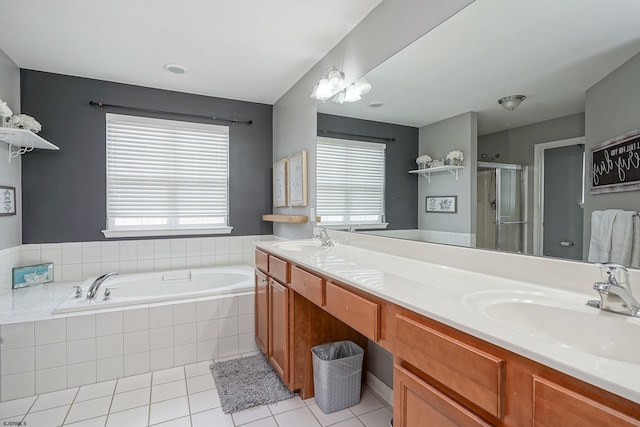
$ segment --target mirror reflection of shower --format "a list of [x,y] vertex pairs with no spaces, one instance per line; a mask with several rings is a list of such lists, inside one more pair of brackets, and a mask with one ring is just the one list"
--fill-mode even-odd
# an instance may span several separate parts
[[[493,249],[520,253],[524,253],[527,222],[526,213],[526,187],[527,166],[479,161],[477,173],[477,217],[476,246],[480,248]],[[481,159],[499,159],[499,153],[493,156],[481,155]]]

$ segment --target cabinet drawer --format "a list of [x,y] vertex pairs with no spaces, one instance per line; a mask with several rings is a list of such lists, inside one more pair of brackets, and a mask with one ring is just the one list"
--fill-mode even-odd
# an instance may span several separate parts
[[640,425],[640,419],[633,419],[625,415],[545,379],[534,376],[534,399],[533,410],[534,426],[554,426],[562,424],[564,426],[578,426],[591,427],[606,426],[627,427]]
[[265,272],[268,272],[268,254],[259,250],[255,250],[255,267]]
[[291,266],[291,288],[298,293],[313,303],[318,306],[324,306],[324,296],[323,279],[301,269],[295,266]]
[[497,418],[502,419],[504,412],[504,360],[496,357],[428,327],[416,321],[398,314],[395,320],[394,343],[394,351],[395,355],[411,364],[426,374]]
[[406,370],[396,365],[394,371],[394,400],[395,404],[394,413],[394,425],[398,427],[408,427],[428,425],[434,427],[489,427],[490,425],[475,414],[465,408],[438,390]]
[[380,321],[380,309],[379,304],[375,303],[337,286],[330,282],[326,282],[326,305],[325,309],[331,314],[368,338],[374,341],[379,341]]
[[268,255],[268,272],[271,276],[275,278],[284,284],[289,284],[289,270],[287,262],[271,255]]

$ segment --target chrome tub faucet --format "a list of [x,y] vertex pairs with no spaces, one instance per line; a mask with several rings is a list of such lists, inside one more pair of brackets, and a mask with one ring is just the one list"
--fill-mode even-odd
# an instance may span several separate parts
[[[609,311],[636,317],[640,317],[640,303],[632,294],[627,268],[622,265],[614,263],[607,263],[603,264],[598,264],[598,268],[605,269],[606,281],[594,282],[593,289],[600,294],[600,300],[591,300],[587,302],[587,305]],[[619,275],[616,274],[620,271]]]
[[95,280],[88,289],[86,298],[89,299],[95,299],[95,298],[98,293],[101,284],[107,279],[112,276],[118,275],[118,273],[116,272],[111,272],[102,275]]

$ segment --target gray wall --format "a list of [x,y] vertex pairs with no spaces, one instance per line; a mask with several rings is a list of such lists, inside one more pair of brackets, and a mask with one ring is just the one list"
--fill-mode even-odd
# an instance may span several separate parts
[[[584,136],[585,132],[585,113],[576,114],[545,121],[478,137],[478,157],[482,154],[491,155],[500,154],[500,158],[495,161],[499,163],[509,163],[529,166],[528,171],[527,205],[528,209],[527,216],[531,224],[533,220],[534,200],[534,148],[536,144]],[[528,226],[527,231],[527,253],[533,253],[533,226]]]
[[[22,200],[20,175],[21,171],[21,158],[14,158],[10,164],[7,157],[8,153],[6,143],[0,142],[0,185],[16,187],[16,199],[17,204],[16,208],[17,212],[15,216],[10,216],[0,217],[0,250],[22,244]],[[20,76],[19,69],[15,63],[0,49],[0,99],[8,104],[14,114],[20,114]],[[28,110],[24,112],[33,115]]]
[[[319,102],[311,99],[309,95],[314,85],[327,68],[335,66],[345,72],[345,83],[349,84],[375,67],[411,43],[472,2],[474,0],[451,0],[446,2],[435,0],[387,0],[382,2],[284,95],[274,104],[274,138],[273,159],[277,160],[304,149],[308,152],[308,192],[309,206],[293,208],[274,208],[275,213],[309,215],[309,207],[315,207],[315,167],[316,107]],[[276,235],[293,238],[311,237],[312,223],[304,224],[276,224],[274,231]]]
[[[417,193],[418,187],[417,180],[406,172],[415,168],[415,160],[418,149],[418,129],[412,127],[324,114],[318,114],[317,120],[318,136],[324,135],[319,131],[340,132],[351,134],[374,136],[381,138],[395,138],[395,141],[386,143],[385,219],[389,224],[388,229],[417,229]],[[336,136],[340,138],[376,142],[380,141],[364,138],[360,138],[349,136]],[[335,135],[327,134],[328,138]]]
[[[461,150],[464,155],[464,163],[465,169],[459,170],[458,180],[448,172],[431,174],[430,182],[421,176],[416,178],[420,180],[418,186],[418,217],[420,229],[472,234],[476,233],[476,223],[477,209],[476,205],[477,191],[476,158],[477,134],[477,113],[469,112],[420,128],[419,133],[419,154],[427,154],[434,159],[443,159],[451,150]],[[457,196],[457,213],[453,214],[437,213],[425,213],[425,200],[426,196]]]
[[[88,104],[90,100],[150,109],[253,120],[252,126],[239,124],[230,127],[230,169],[229,185],[230,223],[234,227],[232,235],[271,234],[272,224],[263,222],[261,216],[271,210],[272,106],[182,93],[26,70],[21,70],[21,87],[22,109],[37,118],[42,124],[41,136],[61,148],[58,152],[36,150],[23,158],[22,180],[24,193],[23,243],[81,242],[105,240],[101,232],[106,226],[105,112],[111,111],[126,114],[136,114],[126,110],[101,110]],[[152,117],[183,120],[175,116],[144,113]]]
[[[640,128],[640,86],[638,78],[640,74],[640,55],[639,53],[592,87],[586,93],[586,102],[585,113],[586,119],[585,148],[588,160],[590,163],[590,150],[593,146],[612,138]],[[589,195],[591,182],[590,177],[587,176],[584,210],[584,255],[586,260],[590,238],[591,214],[594,210],[613,209],[640,210],[640,192],[636,191]]]

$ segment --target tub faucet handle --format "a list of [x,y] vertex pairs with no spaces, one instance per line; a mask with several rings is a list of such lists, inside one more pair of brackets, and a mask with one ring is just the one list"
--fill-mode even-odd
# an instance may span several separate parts
[[79,285],[75,285],[73,286],[75,289],[75,298],[81,298],[83,293],[83,290],[81,286]]
[[113,289],[117,289],[117,287],[106,287],[104,291],[104,300],[110,300],[111,298],[111,292]]

